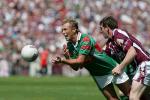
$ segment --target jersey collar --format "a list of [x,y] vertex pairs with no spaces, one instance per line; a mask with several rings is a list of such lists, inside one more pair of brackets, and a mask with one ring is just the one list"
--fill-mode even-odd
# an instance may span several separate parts
[[81,32],[78,32],[77,39],[77,40],[74,46],[77,47],[78,43],[81,38]]
[[113,34],[112,35],[114,36],[115,31],[118,29],[114,29],[112,32]]

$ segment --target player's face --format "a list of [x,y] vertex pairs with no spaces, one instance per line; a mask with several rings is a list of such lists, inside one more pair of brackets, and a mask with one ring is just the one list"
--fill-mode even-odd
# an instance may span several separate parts
[[101,24],[100,26],[100,31],[104,36],[106,38],[111,38],[109,31],[109,28],[107,27],[103,27]]
[[62,25],[62,34],[66,37],[64,38],[68,41],[72,41],[73,40],[74,32],[72,27],[70,23],[66,23]]

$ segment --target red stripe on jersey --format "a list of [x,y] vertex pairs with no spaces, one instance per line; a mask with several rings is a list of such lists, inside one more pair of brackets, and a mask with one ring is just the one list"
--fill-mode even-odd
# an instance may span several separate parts
[[86,42],[91,40],[90,39],[87,35],[86,37],[83,38],[84,43],[86,40]]
[[91,46],[82,46],[81,49],[86,50],[90,50],[91,48]]
[[102,50],[102,49],[96,41],[95,47],[97,51],[98,50],[100,53]]

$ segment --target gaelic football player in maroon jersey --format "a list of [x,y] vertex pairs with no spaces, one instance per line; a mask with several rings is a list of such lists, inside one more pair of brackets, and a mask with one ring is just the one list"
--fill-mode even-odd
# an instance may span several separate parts
[[125,56],[121,63],[115,67],[112,71],[112,72],[114,75],[118,75],[122,73],[125,67],[130,64],[133,60],[138,64],[132,67],[137,67],[137,70],[133,78],[132,85],[130,93],[130,100],[140,100],[140,99],[142,95],[145,91],[149,91],[148,89],[150,85],[150,57],[146,50],[145,50],[141,44],[135,37],[128,33],[118,28],[118,24],[116,20],[111,16],[106,16],[108,17],[104,17],[100,22],[100,29],[103,34],[105,38],[109,38],[111,42],[115,44],[117,47],[121,48],[120,50],[125,53]]

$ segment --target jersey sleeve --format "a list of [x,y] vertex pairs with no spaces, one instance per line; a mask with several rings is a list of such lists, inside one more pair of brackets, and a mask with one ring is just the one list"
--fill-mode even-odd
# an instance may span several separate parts
[[111,51],[109,47],[109,43],[107,41],[106,46],[106,47],[104,51],[105,51],[107,55],[111,56]]
[[85,37],[82,39],[81,46],[79,52],[79,54],[89,55],[90,52],[92,47],[92,43],[89,37],[87,37],[89,36]]
[[123,50],[127,52],[129,48],[133,45],[133,42],[129,39],[127,39],[127,42],[126,40],[124,44],[126,45],[123,46]]
[[122,48],[123,50],[123,51],[127,52],[129,48],[133,45],[133,43],[130,39],[128,33],[127,33],[124,31],[120,30],[116,30],[115,33],[114,37],[116,44]]

